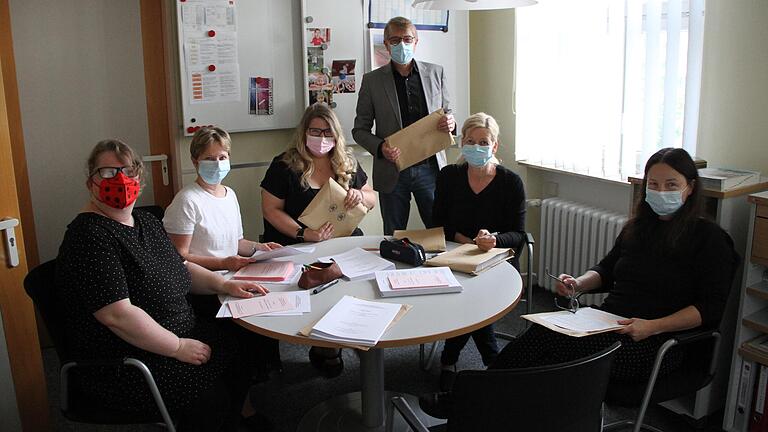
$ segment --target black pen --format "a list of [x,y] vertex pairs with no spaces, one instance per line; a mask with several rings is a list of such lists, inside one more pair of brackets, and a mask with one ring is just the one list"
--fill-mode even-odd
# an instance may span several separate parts
[[327,288],[339,282],[339,279],[336,279],[332,281],[318,287],[312,290],[311,294],[317,294],[321,292]]

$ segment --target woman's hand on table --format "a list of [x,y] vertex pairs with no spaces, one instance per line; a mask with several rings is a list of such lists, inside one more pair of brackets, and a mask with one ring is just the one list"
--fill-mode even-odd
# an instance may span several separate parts
[[488,230],[484,229],[480,229],[474,240],[474,241],[478,248],[484,251],[488,251],[496,246],[496,236],[491,234]]
[[223,282],[222,287],[223,293],[236,297],[245,298],[251,298],[258,294],[262,295],[267,294],[270,290],[259,284],[251,281],[235,280],[231,279]]
[[358,204],[363,203],[364,195],[362,191],[354,188],[349,188],[344,203],[345,207],[348,209],[354,208]]
[[653,320],[648,320],[637,318],[632,318],[628,319],[616,321],[618,324],[627,326],[616,331],[617,333],[629,335],[633,341],[637,342],[659,333],[655,325]]
[[245,257],[238,255],[230,256],[224,259],[223,264],[226,269],[230,271],[236,271],[250,263],[250,257]]
[[318,242],[326,240],[331,238],[333,234],[333,225],[329,222],[327,222],[317,230],[314,230],[309,228],[305,229],[304,237],[305,241]]
[[209,361],[211,354],[211,348],[206,344],[198,340],[185,338],[179,338],[179,345],[175,353],[170,356],[182,362],[197,365],[201,365]]

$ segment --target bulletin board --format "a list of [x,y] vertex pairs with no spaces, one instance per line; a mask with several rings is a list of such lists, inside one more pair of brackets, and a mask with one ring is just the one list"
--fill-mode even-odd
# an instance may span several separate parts
[[301,14],[301,0],[176,0],[183,124],[184,135],[192,135],[197,127],[214,124],[232,132],[293,128],[298,122],[305,106],[303,89],[301,23],[298,18]]
[[[346,0],[341,8],[337,0],[302,0],[302,47],[305,54],[302,65],[305,82],[303,86],[305,105],[320,99],[329,100],[341,123],[348,142],[354,142],[351,133],[354,123],[358,92],[364,73],[378,67],[376,61],[377,41],[383,40],[383,27],[370,24],[371,0]],[[451,11],[447,31],[443,31],[443,26],[436,26],[432,29],[420,29],[415,59],[443,65],[456,121],[460,126],[469,114],[469,80],[468,15],[466,11]],[[380,11],[380,3],[392,14],[399,13],[410,18],[420,12],[409,7],[413,0],[374,0],[374,12]],[[354,70],[350,67],[354,61]],[[330,85],[322,85],[327,81]]]

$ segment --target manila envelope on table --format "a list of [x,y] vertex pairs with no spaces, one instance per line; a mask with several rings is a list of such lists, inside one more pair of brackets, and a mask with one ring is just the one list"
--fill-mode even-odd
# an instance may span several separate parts
[[401,239],[406,238],[413,243],[416,243],[422,246],[426,252],[442,252],[446,251],[446,241],[443,227],[436,227],[436,228],[417,230],[395,230],[393,237],[398,240]]
[[453,136],[448,132],[438,131],[437,126],[444,113],[443,109],[441,108],[407,127],[395,133],[387,138],[387,142],[392,146],[400,149],[401,153],[396,162],[397,169],[401,171],[436,154],[441,151],[449,147],[453,144]]
[[343,203],[348,192],[331,177],[327,183],[323,186],[298,219],[301,222],[311,229],[317,230],[328,221],[334,226],[333,237],[342,237],[351,235],[367,213],[367,209],[361,202],[351,209],[347,209]]

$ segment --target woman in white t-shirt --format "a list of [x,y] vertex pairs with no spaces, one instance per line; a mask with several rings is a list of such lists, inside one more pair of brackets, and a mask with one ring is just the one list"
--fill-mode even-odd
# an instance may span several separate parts
[[276,243],[260,243],[243,238],[243,230],[239,204],[235,192],[221,183],[230,170],[230,160],[231,142],[229,134],[219,127],[203,127],[194,134],[190,147],[191,158],[198,174],[195,182],[187,185],[175,196],[171,204],[166,210],[163,222],[165,229],[176,248],[185,259],[212,270],[237,270],[249,263],[249,258],[256,250],[269,250],[282,246]]

